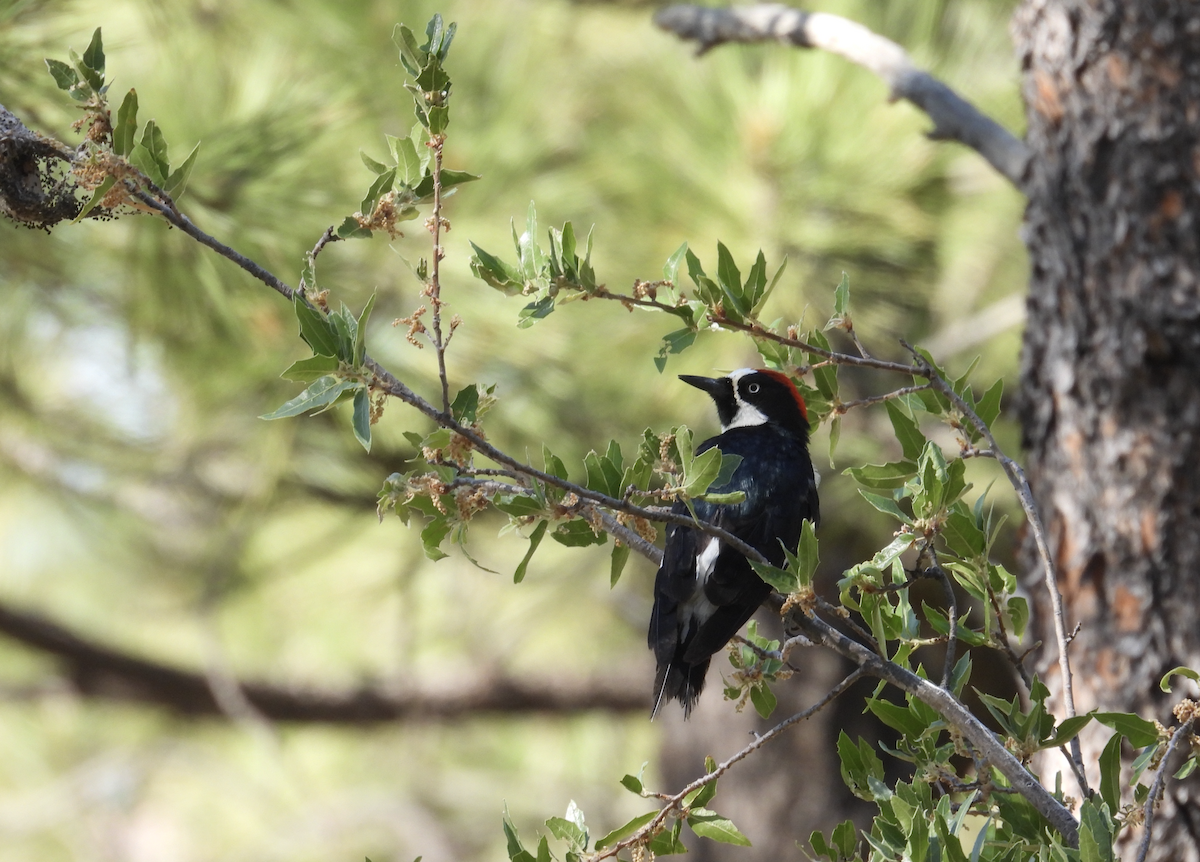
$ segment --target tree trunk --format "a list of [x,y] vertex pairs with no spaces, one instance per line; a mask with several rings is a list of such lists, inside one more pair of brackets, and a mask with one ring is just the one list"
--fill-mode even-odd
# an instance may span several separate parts
[[[1192,0],[1123,3],[1112,0],[1026,0],[1014,17],[1014,35],[1022,65],[1032,161],[1026,186],[1029,201],[1025,227],[1032,267],[1021,384],[1021,413],[1029,476],[1045,520],[1063,594],[1068,628],[1082,626],[1071,648],[1078,711],[1096,707],[1135,711],[1171,726],[1170,707],[1180,697],[1159,692],[1161,674],[1179,664],[1200,668],[1200,218],[1200,5]],[[1170,782],[1156,825],[1152,860],[1200,861],[1200,775],[1183,782]],[[1054,630],[1043,588],[1028,586],[1041,602],[1038,636],[1049,645],[1042,675],[1061,692],[1053,648]],[[1029,541],[1026,569],[1040,575],[1040,567]]]

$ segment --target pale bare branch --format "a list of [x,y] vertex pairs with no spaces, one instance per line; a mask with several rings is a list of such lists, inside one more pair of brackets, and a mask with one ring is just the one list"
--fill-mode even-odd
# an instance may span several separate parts
[[774,41],[798,47],[824,50],[840,56],[872,72],[888,85],[893,100],[906,99],[925,112],[934,123],[930,138],[957,141],[979,152],[998,172],[1020,188],[1030,159],[1030,152],[1024,143],[930,74],[916,67],[903,48],[856,22],[828,13],[810,13],[776,3],[724,8],[674,4],[657,12],[655,23],[685,39],[697,42],[701,53],[724,43]]

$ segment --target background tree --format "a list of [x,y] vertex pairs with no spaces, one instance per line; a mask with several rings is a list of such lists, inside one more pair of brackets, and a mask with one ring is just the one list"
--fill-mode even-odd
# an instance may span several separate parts
[[[1023,188],[1027,194],[1026,237],[1033,261],[1022,369],[1022,423],[1031,479],[1048,520],[1069,624],[1081,626],[1073,647],[1077,709],[1116,708],[1151,715],[1169,702],[1152,681],[1171,667],[1200,661],[1197,522],[1200,473],[1194,446],[1200,419],[1195,367],[1198,300],[1196,217],[1200,209],[1200,109],[1200,14],[1190,4],[1027,2],[1013,18],[1033,155]],[[1200,859],[1200,785],[1196,776],[1169,789],[1162,814],[1167,826],[1150,859]],[[1050,638],[1052,618],[1044,607],[1038,623],[1043,640]]]

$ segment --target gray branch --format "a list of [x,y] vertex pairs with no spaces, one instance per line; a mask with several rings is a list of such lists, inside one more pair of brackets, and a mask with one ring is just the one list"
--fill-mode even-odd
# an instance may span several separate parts
[[728,42],[778,41],[796,47],[821,49],[840,56],[872,72],[888,85],[892,99],[907,99],[928,115],[935,125],[929,135],[932,139],[957,141],[979,152],[996,170],[1020,188],[1031,155],[1024,143],[930,74],[916,67],[902,47],[859,24],[834,14],[805,12],[776,3],[722,9],[688,5],[672,5],[657,12],[654,23],[686,40],[697,42],[701,53]]

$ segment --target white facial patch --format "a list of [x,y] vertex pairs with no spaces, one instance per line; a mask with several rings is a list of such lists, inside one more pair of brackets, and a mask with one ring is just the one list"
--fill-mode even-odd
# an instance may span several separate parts
[[733,385],[734,395],[737,406],[737,410],[733,418],[729,423],[722,426],[722,431],[724,432],[734,428],[759,426],[767,423],[768,419],[764,413],[756,407],[745,402],[741,396],[738,383],[743,376],[754,373],[756,369],[744,368],[735,371],[728,375]]

